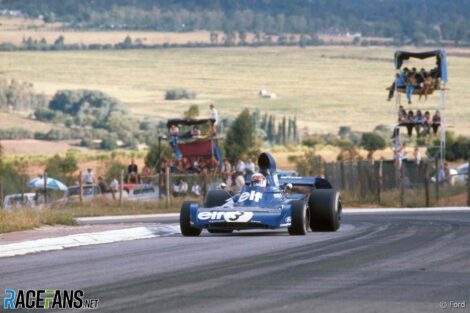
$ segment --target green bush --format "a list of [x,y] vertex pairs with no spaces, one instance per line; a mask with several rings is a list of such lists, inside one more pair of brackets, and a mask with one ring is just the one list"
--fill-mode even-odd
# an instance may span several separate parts
[[192,92],[182,88],[177,88],[179,89],[175,89],[167,90],[165,96],[165,100],[170,100],[189,99],[193,99],[196,97],[196,93]]

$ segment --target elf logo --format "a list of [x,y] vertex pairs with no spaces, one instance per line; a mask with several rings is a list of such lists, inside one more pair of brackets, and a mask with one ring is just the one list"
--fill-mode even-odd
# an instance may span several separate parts
[[257,192],[253,190],[250,192],[245,192],[241,194],[238,201],[241,202],[243,202],[247,200],[258,202],[262,199],[263,195],[261,192]]
[[253,216],[253,212],[231,211],[215,211],[211,212],[202,212],[198,214],[198,219],[201,220],[224,220],[227,222],[246,222],[250,221]]

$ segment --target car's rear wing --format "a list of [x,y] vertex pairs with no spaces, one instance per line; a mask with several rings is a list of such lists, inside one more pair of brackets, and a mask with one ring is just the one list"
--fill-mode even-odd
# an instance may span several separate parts
[[331,184],[325,179],[320,177],[312,177],[292,176],[284,176],[279,178],[279,182],[281,186],[283,186],[290,183],[291,184],[295,187],[296,186],[306,187],[310,187],[318,189],[331,189],[333,188]]

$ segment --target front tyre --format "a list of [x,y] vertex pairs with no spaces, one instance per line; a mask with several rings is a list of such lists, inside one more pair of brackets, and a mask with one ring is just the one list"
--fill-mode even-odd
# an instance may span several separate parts
[[193,228],[190,223],[190,205],[194,203],[195,202],[185,201],[182,205],[180,211],[180,226],[181,232],[183,236],[198,236],[200,235],[202,230],[197,228]]
[[310,210],[310,226],[313,232],[335,232],[340,226],[342,206],[339,192],[332,189],[316,189],[311,194],[308,203]]
[[287,228],[290,235],[306,235],[308,231],[309,225],[309,210],[306,205],[304,201],[291,201],[291,227]]

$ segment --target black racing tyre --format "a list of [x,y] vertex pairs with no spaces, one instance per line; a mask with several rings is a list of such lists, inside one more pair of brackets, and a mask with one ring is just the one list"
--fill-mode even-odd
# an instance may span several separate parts
[[310,219],[309,218],[309,210],[307,206],[304,201],[291,201],[291,227],[287,228],[290,235],[306,235],[308,231]]
[[190,205],[195,202],[187,201],[186,201],[182,204],[180,212],[180,226],[181,232],[183,236],[198,236],[201,234],[202,230],[197,228],[193,228],[190,223]]
[[211,233],[217,234],[220,233],[232,233],[233,231],[234,230],[218,229],[208,229],[208,232]]
[[211,190],[213,191],[209,191],[207,195],[205,200],[204,205],[205,208],[209,208],[216,207],[224,205],[226,201],[230,198],[231,198],[231,194],[227,191],[223,190]]
[[334,232],[340,227],[342,207],[341,202],[340,193],[333,189],[316,189],[318,190],[313,190],[309,198],[308,204],[310,209],[310,228],[315,232]]

